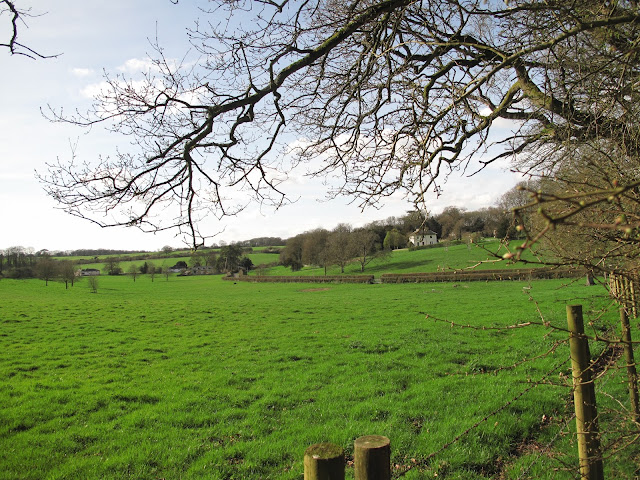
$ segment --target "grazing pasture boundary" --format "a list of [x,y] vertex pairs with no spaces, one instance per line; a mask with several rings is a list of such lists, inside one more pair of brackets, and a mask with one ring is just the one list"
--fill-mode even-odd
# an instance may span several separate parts
[[503,281],[507,280],[520,281],[525,281],[533,279],[544,279],[575,278],[585,275],[585,271],[580,268],[529,268],[531,269],[495,270],[472,270],[426,273],[383,274],[380,278],[383,283],[411,283],[434,282],[477,281]]
[[359,284],[374,283],[374,275],[354,275],[312,276],[252,276],[242,275],[244,276],[232,277],[223,277],[223,280],[232,281],[239,281],[261,283],[267,282],[272,283],[357,283]]
[[[382,274],[378,283],[415,283],[438,282],[474,281],[525,281],[533,279],[577,278],[586,274],[583,268],[530,268],[530,269],[496,270],[459,270],[444,272],[420,273]],[[223,277],[223,280],[262,283],[344,283],[370,284],[375,283],[374,275],[341,275],[319,276],[275,276],[243,275]]]

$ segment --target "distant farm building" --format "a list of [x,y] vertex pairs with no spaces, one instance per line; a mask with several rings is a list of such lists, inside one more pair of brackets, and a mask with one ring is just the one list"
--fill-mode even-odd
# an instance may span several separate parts
[[409,235],[409,243],[413,246],[423,246],[437,244],[438,242],[436,233],[432,231],[428,230],[417,230]]

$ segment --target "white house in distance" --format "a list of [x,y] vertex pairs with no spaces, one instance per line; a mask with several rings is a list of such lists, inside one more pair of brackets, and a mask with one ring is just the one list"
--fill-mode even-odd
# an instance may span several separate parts
[[417,230],[409,235],[408,239],[410,244],[414,246],[423,246],[437,244],[438,242],[436,233],[432,231],[428,230]]

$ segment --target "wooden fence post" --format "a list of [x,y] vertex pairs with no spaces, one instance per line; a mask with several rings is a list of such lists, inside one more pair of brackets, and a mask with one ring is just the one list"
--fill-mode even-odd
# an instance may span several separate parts
[[640,422],[640,410],[638,392],[638,380],[634,357],[630,325],[626,307],[620,307],[620,315],[622,327],[622,339],[624,342],[624,355],[627,371],[629,386],[630,403],[632,415],[635,422]]
[[595,393],[590,367],[590,357],[588,341],[584,336],[584,326],[581,305],[567,305],[567,314],[568,328],[570,333],[569,340],[573,378],[573,386],[580,471],[581,479],[586,480],[604,480],[602,457],[600,450]]
[[311,446],[306,449],[304,457],[304,480],[345,480],[345,466],[344,451],[341,447],[331,443],[319,443]]
[[391,476],[390,459],[390,441],[387,437],[376,435],[370,435],[357,438],[354,443],[354,458],[355,480],[390,480]]

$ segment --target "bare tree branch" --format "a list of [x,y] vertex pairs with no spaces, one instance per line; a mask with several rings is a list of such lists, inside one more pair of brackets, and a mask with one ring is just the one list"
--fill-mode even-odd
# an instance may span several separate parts
[[[219,218],[236,213],[253,200],[279,208],[288,201],[283,183],[294,166],[305,165],[309,174],[334,179],[329,195],[348,195],[363,207],[376,206],[397,192],[420,204],[431,189],[439,193],[445,175],[476,161],[479,169],[500,158],[516,158],[522,171],[539,172],[562,161],[562,153],[581,143],[607,142],[634,159],[640,152],[638,116],[638,25],[640,14],[635,1],[603,5],[553,1],[486,2],[478,0],[399,0],[338,2],[334,0],[286,2],[231,0],[204,14],[220,20],[226,7],[230,21],[215,24],[199,19],[188,35],[200,57],[195,61],[178,62],[165,58],[159,45],[152,70],[139,79],[106,76],[107,85],[90,112],[68,116],[52,111],[53,119],[88,126],[99,123],[132,138],[135,149],[76,168],[62,161],[41,177],[48,192],[72,213],[109,225],[129,224],[154,229],[177,227],[194,236],[198,221],[211,213]],[[172,206],[173,218],[166,226],[156,214]],[[253,16],[254,22],[233,23],[235,12]],[[501,118],[516,122],[512,131],[499,126]],[[98,212],[113,214],[113,222],[95,219]]]
[[21,9],[17,7],[15,1],[5,0],[0,0],[0,18],[6,15],[9,19],[10,25],[9,29],[10,33],[9,39],[4,43],[0,43],[0,47],[8,48],[11,55],[20,55],[35,59],[39,58],[44,59],[56,57],[60,55],[44,55],[22,43],[18,41],[18,37],[19,29],[27,27],[25,19],[30,18],[41,16],[31,13],[31,9]]

